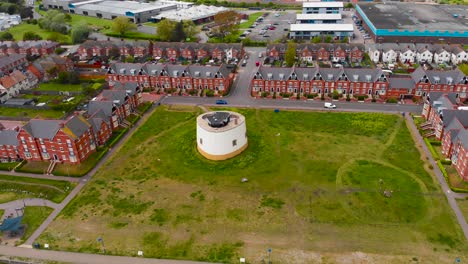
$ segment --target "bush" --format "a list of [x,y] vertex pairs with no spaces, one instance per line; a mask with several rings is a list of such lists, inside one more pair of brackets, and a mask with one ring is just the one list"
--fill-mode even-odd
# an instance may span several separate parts
[[371,102],[375,103],[376,101],[377,100],[373,97],[371,101]]
[[363,95],[357,97],[359,101],[364,101],[365,100],[365,96],[361,96]]
[[276,99],[277,95],[276,97],[276,92],[274,92],[273,95],[273,99]]
[[266,98],[268,94],[267,93],[267,92],[262,92],[261,95],[261,97],[265,98],[265,96]]
[[115,146],[119,141],[126,133],[128,130],[128,128],[123,129],[116,137],[114,137],[108,144],[108,146],[111,147]]
[[441,141],[433,140],[431,140],[429,141],[431,145],[436,146],[441,146]]
[[446,165],[451,165],[452,163],[452,161],[448,159],[443,159],[445,160],[440,160],[441,164]]
[[349,93],[346,97],[346,101],[350,101],[351,99],[350,100],[350,96]]
[[307,97],[308,99],[312,99],[318,96],[317,94],[308,94]]
[[439,156],[435,150],[434,149],[430,142],[427,138],[424,138],[424,140],[433,157],[435,160],[439,160]]
[[464,193],[468,193],[468,190],[462,189],[457,188],[452,186],[450,182],[448,174],[445,169],[445,168],[440,160],[438,162],[437,160],[437,165],[444,176],[445,179],[451,190],[455,192]]
[[323,102],[325,99],[324,94],[321,94],[321,98],[320,98]]
[[392,97],[386,100],[388,101],[385,102],[389,103],[393,103],[396,104],[398,101],[396,98]]
[[205,90],[205,96],[209,97],[213,97],[214,95],[214,91],[210,90],[206,89],[208,90]]

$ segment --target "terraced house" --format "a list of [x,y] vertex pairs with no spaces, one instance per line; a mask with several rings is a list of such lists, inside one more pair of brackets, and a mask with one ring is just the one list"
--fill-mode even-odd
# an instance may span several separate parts
[[115,63],[110,66],[106,78],[110,83],[118,81],[123,83],[130,82],[134,82],[143,87],[157,89],[176,89],[184,91],[207,89],[222,93],[228,92],[233,81],[234,75],[231,68],[224,64],[220,66],[183,65],[161,64],[144,64],[122,63]]
[[460,70],[442,71],[425,71],[419,67],[411,76],[411,78],[400,78],[390,77],[384,74],[381,69],[329,68],[288,68],[266,67],[259,66],[251,81],[251,91],[253,96],[259,96],[262,92],[273,93],[282,93],[307,95],[310,94],[328,94],[336,91],[341,95],[357,96],[361,95],[370,97],[381,98],[387,98],[391,97],[398,98],[422,97],[433,91],[450,92],[457,92],[461,98],[466,98],[466,94],[468,87],[468,77],[463,74]]
[[237,58],[240,59],[243,54],[242,44],[226,44],[222,43],[218,44],[200,43],[159,42],[155,43],[148,41],[141,40],[137,41],[93,41],[89,40],[79,46],[77,54],[81,60],[107,56],[105,57],[125,56],[144,57],[149,56],[155,59],[176,60],[201,60],[207,58],[220,61],[225,60],[229,60]]
[[420,126],[425,132],[426,137],[434,136],[436,139],[441,140],[442,152],[448,159],[450,159],[461,177],[468,182],[468,114],[467,107],[463,106],[463,102],[458,93],[453,93],[431,92],[426,98],[422,114],[427,121]]
[[[342,61],[347,60],[351,62],[361,62],[364,56],[365,50],[365,46],[362,44],[298,44],[296,48],[296,54],[300,61],[312,62],[313,61],[330,61],[328,60]],[[267,46],[266,55],[270,60],[275,60],[284,59],[284,55],[287,48],[287,44],[271,44]]]
[[16,54],[38,56],[43,56],[53,54],[55,50],[60,45],[56,42],[45,40],[39,40],[35,41],[17,41],[19,42],[11,41],[0,41],[0,55],[7,55]]

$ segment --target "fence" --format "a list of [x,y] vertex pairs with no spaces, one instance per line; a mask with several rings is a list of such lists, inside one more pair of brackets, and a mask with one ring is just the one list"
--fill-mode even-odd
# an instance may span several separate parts
[[39,96],[42,95],[49,95],[53,96],[62,95],[79,95],[83,93],[80,91],[62,91],[44,90],[24,90],[20,92],[23,94],[31,94]]

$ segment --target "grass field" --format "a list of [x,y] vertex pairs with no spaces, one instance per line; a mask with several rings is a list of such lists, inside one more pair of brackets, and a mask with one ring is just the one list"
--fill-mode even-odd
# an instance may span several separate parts
[[[9,32],[13,35],[14,39],[18,41],[23,40],[23,36],[25,32],[33,32],[41,36],[44,40],[48,38],[51,33],[51,32],[43,30],[36,24],[37,25],[31,24],[23,23],[21,24],[13,27],[7,30]],[[62,39],[59,41],[63,43],[68,43],[71,41],[69,36],[65,35],[62,35]]]
[[[261,110],[233,109],[247,116],[249,146],[241,155],[226,161],[214,162],[204,159],[196,150],[195,119],[200,110],[180,107],[169,109],[160,106],[150,118],[98,172],[80,194],[71,202],[38,240],[58,249],[85,252],[98,252],[100,247],[95,238],[103,235],[108,253],[120,255],[135,255],[138,250],[143,250],[146,257],[190,259],[218,262],[237,263],[239,257],[244,256],[251,264],[266,260],[267,248],[273,248],[272,263],[329,263],[344,262],[343,258],[353,258],[349,263],[410,263],[415,258],[423,263],[450,263],[454,257],[466,254],[468,247],[443,194],[434,180],[427,171],[401,116],[365,113],[328,113]],[[357,252],[368,252],[370,260],[364,261]],[[244,177],[249,179],[247,183],[240,182]]]
[[468,222],[468,199],[457,199],[457,202],[462,212],[465,217],[465,218]]
[[[26,229],[25,233],[20,241],[24,241],[28,239],[33,233],[42,223],[48,216],[52,213],[53,209],[48,207],[34,206],[29,206],[31,207],[26,207],[23,218],[22,223],[26,225]],[[21,244],[23,242],[21,242],[17,244]]]
[[50,200],[59,204],[68,194],[74,188],[75,184],[64,181],[60,181],[41,179],[28,178],[4,175],[0,175],[0,203],[2,203],[25,198],[42,198]]
[[18,108],[0,107],[0,116],[19,117],[43,118],[59,118],[63,116],[65,114],[61,111],[54,110],[34,109]]
[[34,89],[40,91],[76,91],[78,92],[82,90],[82,88],[80,84],[70,84],[50,83],[41,83],[38,88]]

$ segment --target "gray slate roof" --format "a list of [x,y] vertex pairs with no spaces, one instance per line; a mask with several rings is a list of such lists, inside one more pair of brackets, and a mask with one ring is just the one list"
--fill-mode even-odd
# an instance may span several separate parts
[[110,117],[112,116],[113,108],[113,102],[111,101],[90,101],[88,105],[88,112],[87,110],[88,115],[92,115],[96,113],[97,111],[101,110],[106,117]]
[[17,138],[18,132],[14,130],[1,130],[0,133],[0,145],[5,145],[18,146],[19,144],[19,142]]
[[90,125],[83,119],[77,116],[74,116],[66,122],[65,125],[75,136],[79,138],[80,137],[89,129]]
[[60,128],[60,122],[62,121],[56,120],[48,120],[32,119],[23,127],[32,137],[37,138],[43,138],[51,140],[53,139]]
[[389,78],[390,84],[390,89],[397,89],[402,88],[413,89],[415,85],[415,83],[413,79],[409,78]]

